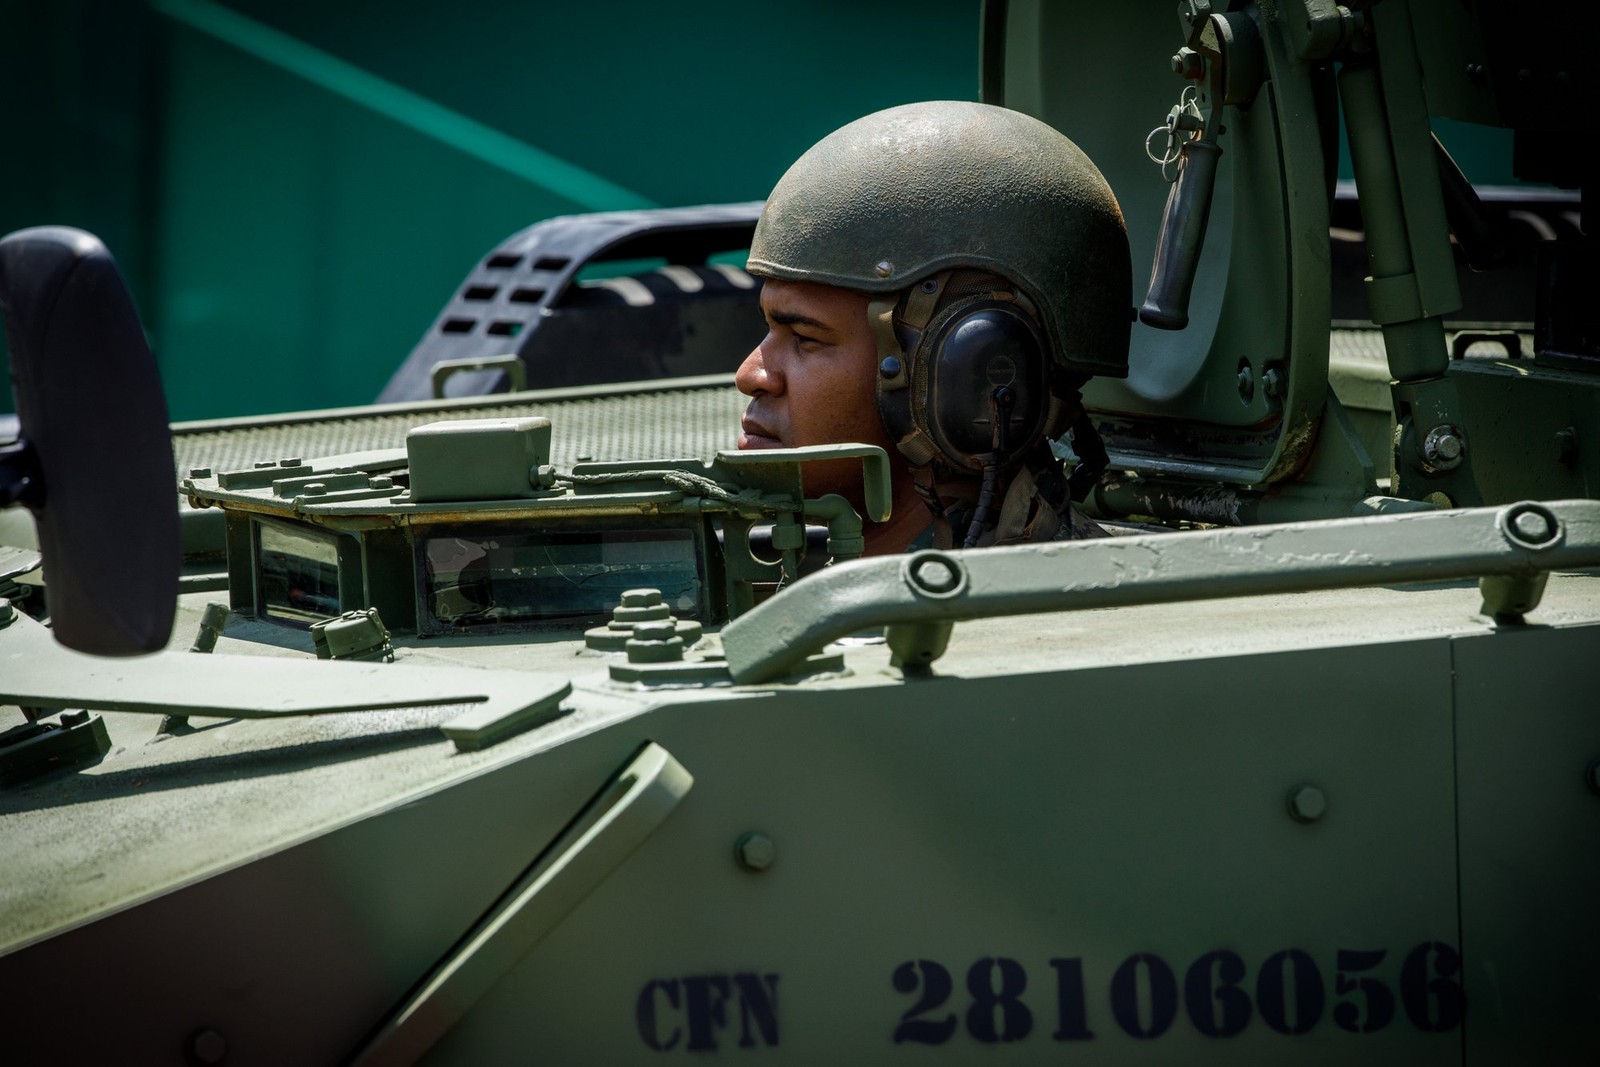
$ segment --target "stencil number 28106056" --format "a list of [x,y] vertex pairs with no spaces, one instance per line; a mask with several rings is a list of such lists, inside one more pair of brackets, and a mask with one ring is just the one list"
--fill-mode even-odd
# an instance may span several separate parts
[[[1396,1019],[1397,995],[1381,968],[1388,950],[1337,949],[1331,989],[1310,953],[1290,947],[1266,957],[1250,983],[1246,961],[1230,950],[1211,951],[1194,960],[1181,976],[1159,954],[1137,953],[1128,957],[1102,982],[1112,1021],[1130,1038],[1155,1039],[1170,1031],[1182,1010],[1195,1030],[1208,1037],[1231,1038],[1245,1031],[1255,1017],[1276,1033],[1297,1037],[1320,1025],[1331,1003],[1332,1025],[1358,1035],[1382,1031]],[[1049,959],[1049,974],[1028,997],[1030,976],[1018,960],[999,956],[979,958],[964,970],[965,997],[957,995],[955,978],[943,964],[929,959],[908,960],[892,970],[893,989],[914,999],[893,1030],[893,1043],[944,1044],[964,1028],[972,1039],[984,1043],[1018,1042],[1040,1027],[1054,1023],[1051,1038],[1059,1042],[1095,1039],[1090,1023],[1090,985],[1081,956]],[[1425,1032],[1445,1032],[1460,1026],[1465,1007],[1459,954],[1448,944],[1428,940],[1406,953],[1398,973],[1398,1006],[1412,1025]]]

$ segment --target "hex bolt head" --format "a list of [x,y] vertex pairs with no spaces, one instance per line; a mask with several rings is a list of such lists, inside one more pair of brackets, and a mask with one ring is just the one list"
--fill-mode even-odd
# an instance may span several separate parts
[[1304,823],[1314,822],[1322,817],[1327,807],[1326,797],[1322,790],[1313,785],[1301,785],[1292,790],[1288,799],[1289,812],[1296,821]]
[[1423,464],[1430,472],[1449,471],[1460,465],[1463,460],[1466,442],[1460,430],[1454,426],[1441,424],[1430,429],[1423,440],[1421,448]]
[[1248,365],[1241,365],[1236,376],[1237,389],[1241,400],[1247,403],[1253,399],[1255,385],[1253,372]]
[[227,1043],[223,1034],[216,1029],[207,1027],[196,1031],[189,1038],[189,1052],[194,1060],[204,1065],[216,1065],[224,1062],[227,1051]]
[[668,641],[646,641],[628,640],[624,646],[629,664],[650,664],[675,663],[683,660],[683,642],[676,637]]
[[654,620],[637,623],[634,627],[632,635],[635,639],[645,641],[662,641],[669,640],[676,635],[676,623],[671,620]]
[[653,606],[633,608],[620,605],[612,611],[611,625],[615,628],[630,628],[642,622],[668,620],[672,618],[669,606],[663,604],[658,604]]
[[675,621],[669,618],[664,620],[639,621],[633,628],[631,637],[624,645],[630,663],[663,663],[683,660],[684,642],[678,635]]
[[1262,376],[1262,391],[1267,397],[1278,398],[1284,394],[1286,386],[1286,375],[1279,369],[1274,367],[1266,369]]
[[775,860],[775,844],[767,835],[752,831],[742,835],[735,843],[735,857],[740,866],[746,870],[753,872],[763,871],[771,867]]
[[672,608],[664,603],[660,591],[654,588],[639,588],[624,591],[619,606],[613,609],[611,622],[614,626],[630,627],[649,621],[670,620]]
[[0,597],[0,628],[8,625],[15,619],[16,611],[9,598]]
[[946,592],[954,588],[959,580],[959,576],[947,562],[937,559],[930,559],[919,563],[913,572],[914,579],[922,588],[935,592]]
[[1540,543],[1549,540],[1553,533],[1550,522],[1546,516],[1538,512],[1528,510],[1517,514],[1512,520],[1512,526],[1519,536],[1529,542]]
[[1186,79],[1193,80],[1199,80],[1205,75],[1204,66],[1201,55],[1193,49],[1186,47],[1182,47],[1171,57],[1170,64],[1172,72]]

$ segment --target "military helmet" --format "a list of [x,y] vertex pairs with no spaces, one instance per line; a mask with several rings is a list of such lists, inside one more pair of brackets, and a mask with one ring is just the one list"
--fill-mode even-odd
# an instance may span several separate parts
[[1099,169],[1070,139],[1041,121],[1009,109],[971,102],[943,101],[903,105],[867,115],[830,134],[801,156],[777,183],[756,226],[747,269],[757,276],[822,283],[872,293],[898,292],[940,271],[966,267],[995,272],[1011,282],[1038,310],[1058,369],[1125,378],[1131,322],[1131,261],[1125,226],[1118,203]]

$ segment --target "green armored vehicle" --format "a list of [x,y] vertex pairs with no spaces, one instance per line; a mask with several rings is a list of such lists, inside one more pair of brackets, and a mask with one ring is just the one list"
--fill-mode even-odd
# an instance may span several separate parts
[[[1529,267],[1505,227],[1530,214],[1551,234],[1582,202],[1554,199],[1556,221],[1473,190],[1430,134],[1430,116],[1511,127],[1520,174],[1567,188],[1591,181],[1567,140],[1584,37],[1576,5],[1254,3],[1123,8],[991,2],[984,14],[984,97],[1064,129],[1101,167],[1124,209],[1139,281],[1128,376],[1090,379],[1082,396],[1094,431],[1053,445],[1068,470],[1103,467],[1079,501],[1114,537],[856,558],[890,508],[890,457],[873,445],[730,451],[743,400],[726,374],[434,400],[171,427],[131,307],[102,246],[75,230],[29,230],[0,242],[0,272],[24,437],[1,452],[0,558],[0,985],[9,995],[5,1062],[346,1063],[650,1062],[701,1054],[769,1061],[1590,1063],[1599,1055],[1600,721],[1592,663],[1600,649],[1600,363],[1587,242],[1541,241]],[[1350,322],[1333,282],[1360,230],[1365,325]],[[839,495],[808,496],[805,473],[822,461],[859,473],[859,511]],[[497,249],[468,283],[515,291],[534,257]],[[1477,304],[1461,259],[1529,287]],[[455,352],[437,375],[524,372],[519,361]],[[1340,114],[1349,138],[1357,199],[1335,195]]]

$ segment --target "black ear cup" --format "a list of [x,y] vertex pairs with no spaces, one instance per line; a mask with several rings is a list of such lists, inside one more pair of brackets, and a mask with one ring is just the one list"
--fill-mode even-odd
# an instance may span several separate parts
[[1045,428],[1050,409],[1048,380],[1050,363],[1043,335],[1028,314],[1011,302],[979,298],[957,302],[930,324],[921,350],[913,361],[913,376],[911,404],[917,419],[946,462],[960,469],[980,471],[989,466],[1007,467],[1037,442]]

